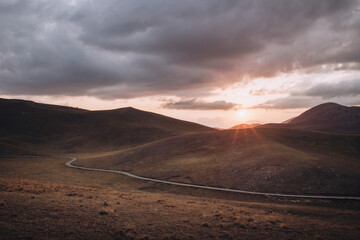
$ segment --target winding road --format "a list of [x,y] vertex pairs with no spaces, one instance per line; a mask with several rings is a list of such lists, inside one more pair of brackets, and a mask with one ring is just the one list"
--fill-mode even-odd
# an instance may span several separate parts
[[47,157],[56,158],[69,159],[69,161],[65,163],[66,166],[72,168],[85,170],[111,173],[120,174],[133,178],[148,181],[179,186],[195,188],[212,190],[228,192],[240,193],[245,194],[265,196],[281,197],[298,198],[322,199],[333,200],[360,200],[360,197],[352,196],[329,196],[315,195],[291,194],[271,193],[250,191],[234,189],[207,186],[201,185],[182,183],[151,178],[147,177],[140,176],[123,171],[102,169],[85,167],[77,166],[72,164],[78,159],[75,157],[48,156],[47,156],[16,156],[14,157],[39,158]]
[[221,191],[240,193],[254,195],[269,196],[280,197],[303,198],[319,199],[338,200],[360,200],[360,197],[350,196],[332,196],[310,195],[302,195],[288,194],[272,193],[258,192],[233,189],[200,185],[183,183],[163,180],[140,176],[123,171],[92,168],[77,166],[71,164],[78,159],[74,157],[63,157],[71,160],[65,163],[65,165],[72,168],[80,169],[84,170],[104,172],[120,174],[137,179],[154,182],[173,185],[180,186],[196,188]]

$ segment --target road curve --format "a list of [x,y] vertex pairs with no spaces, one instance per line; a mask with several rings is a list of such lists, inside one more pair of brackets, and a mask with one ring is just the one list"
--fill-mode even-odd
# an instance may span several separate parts
[[200,185],[183,183],[176,182],[157,179],[145,177],[140,176],[123,171],[92,168],[77,166],[71,164],[78,159],[74,157],[63,157],[71,160],[65,163],[65,165],[73,168],[94,171],[106,172],[120,174],[137,179],[148,181],[155,182],[180,186],[196,188],[213,190],[239,193],[255,195],[268,196],[282,197],[301,198],[323,199],[342,200],[360,200],[360,197],[348,196],[330,196],[308,195],[282,194],[278,193],[272,193],[258,192],[233,189]]
[[72,163],[79,159],[75,157],[48,156],[15,156],[18,157],[28,157],[32,158],[41,157],[45,157],[58,158],[69,159],[69,161],[65,163],[66,166],[72,168],[85,170],[92,171],[104,172],[120,174],[137,179],[154,182],[173,185],[187,187],[220,191],[229,192],[240,193],[252,195],[269,196],[278,197],[301,198],[319,199],[336,200],[360,200],[360,197],[350,196],[332,196],[310,195],[303,195],[274,193],[258,192],[242,190],[225,188],[200,185],[183,183],[176,182],[157,179],[145,177],[140,176],[123,171],[102,169],[94,168],[83,167],[74,165]]

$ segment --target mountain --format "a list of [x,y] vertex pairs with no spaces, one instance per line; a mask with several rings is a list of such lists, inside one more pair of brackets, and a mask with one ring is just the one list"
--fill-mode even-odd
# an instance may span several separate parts
[[[324,104],[309,110],[285,124],[276,124],[283,127],[267,127],[263,125],[251,128],[240,128],[220,131],[197,124],[135,109],[130,107],[103,111],[92,111],[75,108],[37,103],[29,101],[0,99],[0,155],[35,154],[66,155],[79,157],[77,164],[89,167],[123,170],[144,176],[168,180],[255,191],[287,193],[327,194],[340,194],[360,196],[359,181],[360,157],[360,134],[342,134],[345,130],[352,131],[358,126],[357,114],[359,108],[347,107],[335,104]],[[342,133],[329,133],[329,131],[337,131]],[[328,131],[323,133],[318,131]]]
[[247,124],[241,123],[243,124],[236,125],[228,129],[241,129],[252,128],[260,126],[262,124]]
[[96,151],[108,149],[117,149],[123,147],[141,144],[167,137],[195,132],[211,131],[212,129],[198,124],[180,120],[149,112],[143,111],[130,107],[111,110],[99,111],[92,111],[76,108],[36,103],[32,101],[0,99],[0,142],[3,147],[0,151],[9,151],[19,145],[24,146],[30,145],[35,146],[41,146],[48,145],[52,150],[67,151]]
[[287,127],[306,130],[329,132],[360,133],[360,107],[349,107],[341,105],[334,103],[325,103],[314,107],[306,111],[297,117],[289,120],[284,124],[288,126]]

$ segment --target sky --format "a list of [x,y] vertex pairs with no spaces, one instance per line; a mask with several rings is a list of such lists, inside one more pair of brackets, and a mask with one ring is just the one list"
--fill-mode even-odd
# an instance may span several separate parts
[[243,123],[257,123],[282,122],[318,104],[329,102],[336,102],[347,106],[360,105],[360,0],[191,0],[51,0],[0,0],[0,97],[32,100],[39,102],[78,107],[92,110],[121,108],[129,106],[211,126],[224,128]]

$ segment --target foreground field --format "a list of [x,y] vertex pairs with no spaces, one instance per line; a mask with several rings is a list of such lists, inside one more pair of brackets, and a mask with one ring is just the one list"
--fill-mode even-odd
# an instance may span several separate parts
[[23,158],[11,159],[2,158],[0,162],[0,225],[1,239],[109,239],[268,239],[357,239],[360,233],[358,226],[360,203],[353,201],[297,201],[290,199],[260,198],[201,190],[196,190],[143,182],[112,174],[83,171],[75,169],[65,168],[65,159],[27,159]]

